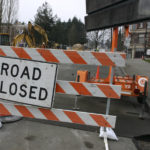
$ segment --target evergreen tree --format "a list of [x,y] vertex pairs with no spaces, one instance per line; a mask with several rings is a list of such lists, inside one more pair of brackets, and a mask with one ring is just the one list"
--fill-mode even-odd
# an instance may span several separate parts
[[46,1],[42,6],[38,8],[37,13],[35,16],[35,24],[36,24],[42,27],[46,32],[48,36],[49,41],[54,41],[52,34],[53,33],[52,31],[56,21],[56,18],[58,17],[54,16],[53,15],[52,10],[48,3]]
[[77,43],[84,44],[86,41],[86,34],[84,24],[79,20],[75,17],[74,17],[71,23],[70,30],[69,28],[68,35],[68,40],[70,45],[77,44]]
[[[49,41],[53,43],[53,42],[58,43],[64,45],[72,45],[77,43],[84,44],[86,41],[86,34],[84,24],[79,20],[75,17],[71,20],[70,18],[67,22],[63,22],[55,16],[53,15],[51,7],[49,6],[47,2],[45,2],[42,6],[38,8],[37,13],[35,17],[35,24],[36,24],[42,27],[46,32],[48,36]],[[37,32],[36,34],[38,38],[40,36]]]

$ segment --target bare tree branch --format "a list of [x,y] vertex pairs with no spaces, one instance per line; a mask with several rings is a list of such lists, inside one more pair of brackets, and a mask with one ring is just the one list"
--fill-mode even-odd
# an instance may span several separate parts
[[0,0],[0,32],[1,30],[1,26],[3,17],[4,5],[4,0]]
[[10,23],[14,23],[17,17],[18,7],[18,0],[5,0],[5,22]]
[[98,31],[100,30],[96,31],[93,31],[88,33],[87,36],[88,42],[91,48],[97,49],[99,45],[100,46],[102,47],[102,45],[104,45],[107,40],[110,39],[110,30],[106,30]]

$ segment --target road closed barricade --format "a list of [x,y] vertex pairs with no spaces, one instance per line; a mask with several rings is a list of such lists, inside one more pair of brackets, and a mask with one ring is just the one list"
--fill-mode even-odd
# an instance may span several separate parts
[[108,85],[96,83],[82,83],[78,82],[57,80],[57,74],[58,64],[76,64],[104,66],[121,67],[125,66],[125,53],[116,53],[108,52],[104,53],[85,51],[69,51],[48,49],[24,48],[20,48],[4,46],[0,46],[0,87],[0,114],[11,115],[33,118],[43,119],[61,122],[73,123],[78,124],[96,126],[100,126],[114,128],[116,120],[116,116],[107,115],[91,113],[75,111],[52,108],[55,101],[55,93],[60,93],[64,94],[77,95],[110,98],[119,99],[121,94],[121,86],[115,85]]

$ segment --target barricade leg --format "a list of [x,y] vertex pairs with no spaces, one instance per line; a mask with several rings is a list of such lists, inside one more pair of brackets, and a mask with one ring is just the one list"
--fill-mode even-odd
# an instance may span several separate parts
[[75,103],[73,109],[75,110],[79,110],[80,108],[78,106],[78,95],[76,95],[75,98]]
[[104,139],[105,149],[108,150],[109,150],[108,143],[107,135],[105,131],[104,135]]
[[[107,137],[108,139],[106,127],[104,127],[104,139],[105,149],[108,150],[109,150],[108,141]],[[110,107],[111,99],[109,98],[107,99],[106,112],[106,116],[109,115]],[[112,66],[111,70],[111,74],[110,83],[111,85],[113,81],[113,73],[114,69]]]
[[[75,103],[73,109],[75,110],[79,110],[79,107],[77,106],[78,100],[78,96],[80,95],[76,95],[75,98]],[[78,74],[77,78],[77,82],[81,81],[80,80],[80,76]]]
[[147,84],[149,83],[145,82],[144,91],[144,95],[142,104],[141,109],[141,113],[140,111],[139,117],[140,119],[144,119],[144,114],[146,102],[147,96]]
[[[107,100],[106,113],[106,115],[109,115],[110,108],[110,104],[111,100],[109,97]],[[111,75],[110,82],[110,86],[113,82],[113,79],[114,69],[112,66],[111,71]]]
[[[111,52],[114,52],[115,51],[117,47],[118,35],[118,27],[117,27],[113,29],[113,34],[112,47]],[[112,66],[109,68],[109,72],[108,79],[110,84],[114,83],[113,82],[114,68]],[[108,138],[107,135],[107,131],[105,126],[104,128],[104,137],[105,149],[108,150],[109,150],[107,138]],[[110,107],[111,100],[109,97],[107,100],[106,111],[106,115],[109,115]]]

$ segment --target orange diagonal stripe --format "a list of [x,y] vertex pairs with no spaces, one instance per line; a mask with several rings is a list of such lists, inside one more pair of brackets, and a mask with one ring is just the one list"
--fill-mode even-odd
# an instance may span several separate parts
[[98,125],[104,127],[108,127],[112,128],[112,126],[107,122],[105,118],[101,115],[90,114],[90,115],[95,121]]
[[0,114],[3,115],[11,115],[11,114],[3,104],[0,104]]
[[29,60],[33,59],[26,53],[26,51],[22,48],[10,47],[14,50],[13,51],[19,56],[17,57],[25,59],[31,59]]
[[125,59],[126,59],[126,54],[119,54]]
[[64,93],[65,95],[65,92],[60,86],[57,82],[56,84],[56,92],[59,93]]
[[64,112],[69,118],[73,123],[81,124],[85,124],[83,120],[74,112],[64,111]]
[[111,98],[115,98],[119,99],[120,98],[118,94],[110,87],[112,86],[106,85],[97,85],[97,87],[107,96],[105,97]]
[[0,56],[6,56],[6,55],[0,47]]
[[47,109],[39,108],[39,109],[44,116],[49,120],[55,121],[59,121],[59,120],[56,116],[52,111]]
[[52,62],[59,63],[59,60],[48,50],[41,49],[37,49],[37,50],[44,59],[48,62]]
[[77,53],[79,52],[73,51],[64,51],[65,54],[71,59],[74,64],[87,64],[85,60]]
[[79,94],[79,95],[92,96],[92,95],[85,86],[81,83],[70,82],[70,83],[73,87]]
[[15,105],[16,108],[24,117],[35,118],[31,113],[25,106],[21,106]]
[[105,53],[100,53],[92,52],[92,53],[99,62],[104,66],[115,66],[115,63],[113,62],[112,61]]

